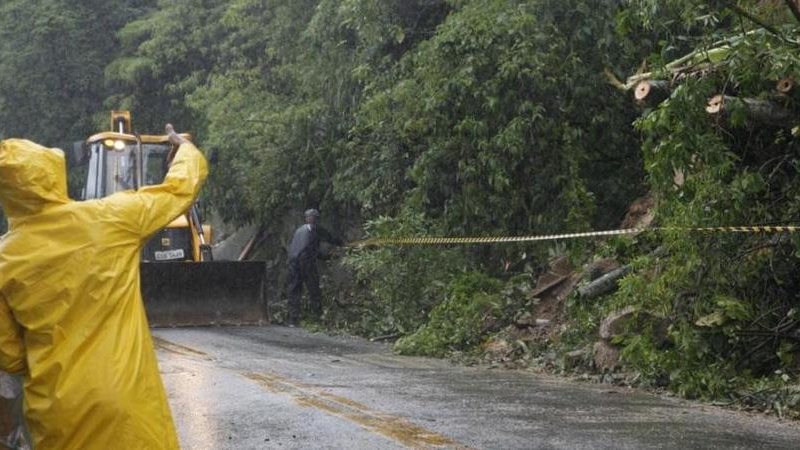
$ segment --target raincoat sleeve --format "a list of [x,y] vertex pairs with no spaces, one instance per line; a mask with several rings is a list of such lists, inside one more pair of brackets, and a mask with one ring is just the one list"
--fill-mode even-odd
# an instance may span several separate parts
[[26,370],[25,353],[21,330],[13,315],[5,297],[0,293],[0,370],[14,374],[21,374]]
[[139,231],[142,238],[148,237],[157,231],[165,227],[178,216],[187,211],[196,198],[208,173],[207,163],[201,152],[192,143],[185,143],[180,145],[172,164],[162,184],[143,187],[134,194],[137,198],[137,206],[139,210]]

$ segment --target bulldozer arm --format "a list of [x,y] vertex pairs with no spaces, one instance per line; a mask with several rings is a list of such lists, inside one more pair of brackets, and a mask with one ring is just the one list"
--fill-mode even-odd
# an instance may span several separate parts
[[212,326],[243,325],[261,325],[269,322],[268,312],[264,292],[265,263],[256,261],[209,261],[205,262],[141,262],[141,289],[150,326],[157,327]]

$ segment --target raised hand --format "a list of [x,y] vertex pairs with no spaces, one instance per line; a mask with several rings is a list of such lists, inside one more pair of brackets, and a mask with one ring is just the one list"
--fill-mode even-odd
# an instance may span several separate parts
[[165,127],[166,134],[168,135],[170,143],[176,146],[178,146],[184,143],[187,143],[188,141],[175,132],[173,125],[168,123]]

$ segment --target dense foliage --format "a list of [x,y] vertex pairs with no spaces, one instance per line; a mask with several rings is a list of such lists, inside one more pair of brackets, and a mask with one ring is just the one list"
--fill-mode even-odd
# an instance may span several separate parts
[[[179,130],[190,130],[215,163],[206,192],[219,217],[232,224],[256,223],[278,231],[294,211],[321,207],[338,231],[371,236],[497,234],[534,234],[617,227],[631,201],[649,191],[655,199],[659,225],[704,226],[796,222],[800,211],[800,167],[796,130],[751,122],[741,106],[721,121],[710,120],[704,105],[714,93],[771,100],[776,79],[799,76],[797,7],[795,1],[591,0],[121,0],[108,1],[7,0],[0,7],[0,136],[24,136],[60,147],[106,127],[107,109],[131,109],[136,130],[153,132],[171,120]],[[329,307],[328,325],[372,336],[404,335],[399,350],[436,355],[473,349],[530,305],[515,289],[544,269],[548,256],[567,253],[578,266],[599,251],[635,268],[616,293],[588,306],[572,300],[563,351],[589,343],[605,313],[631,304],[670,319],[671,346],[656,345],[645,333],[618,341],[626,362],[648,384],[664,384],[687,395],[717,397],[761,383],[761,392],[782,393],[800,371],[798,238],[785,236],[701,235],[674,233],[615,240],[598,247],[585,240],[551,247],[543,245],[448,248],[383,248],[350,252],[343,262],[352,279],[352,299]],[[672,84],[668,100],[641,111],[607,79],[631,76],[639,67]],[[703,68],[682,74],[670,63],[691,52]],[[779,99],[782,106],[798,114],[797,96]],[[343,229],[349,224],[366,224],[361,231]]]
[[[800,239],[792,235],[714,235],[671,233],[634,243],[641,252],[634,252],[635,273],[623,281],[620,291],[595,311],[598,319],[611,309],[634,305],[669,319],[671,345],[665,346],[646,334],[622,340],[624,359],[639,371],[645,383],[667,385],[687,396],[711,398],[729,397],[777,410],[800,410],[800,393],[795,387],[800,351],[800,271]],[[680,5],[681,15],[672,16],[675,24],[683,24],[681,18],[690,20],[684,30],[706,50],[727,37],[733,44],[713,67],[676,85],[668,100],[643,115],[636,125],[646,139],[642,151],[652,193],[658,198],[658,221],[664,226],[702,226],[797,223],[800,204],[800,146],[791,130],[779,124],[756,121],[741,104],[734,104],[725,119],[712,121],[704,108],[708,99],[715,94],[775,100],[778,106],[800,111],[795,99],[775,97],[774,87],[779,78],[800,76],[799,44],[794,40],[800,24],[782,2],[763,2],[757,9],[717,8],[693,2],[665,2],[670,6]],[[692,35],[691,26],[701,12],[711,24],[719,24],[712,34]],[[656,17],[670,17],[652,1],[650,13],[641,15],[646,26]],[[660,245],[668,256],[657,258],[640,255]],[[686,16],[687,7],[701,8]]]
[[99,0],[76,2],[56,0],[7,0],[0,5],[0,121],[3,137],[24,137],[44,142],[54,146],[85,138],[87,134],[95,130],[97,117],[107,118],[102,104],[111,92],[107,87],[104,74],[107,65],[120,55],[117,32],[131,18],[148,11],[154,2],[145,0],[123,0],[111,2]]
[[472,1],[455,11],[419,49],[401,60],[396,77],[385,89],[368,96],[358,114],[353,136],[341,158],[348,170],[342,172],[335,187],[348,199],[352,198],[369,210],[395,214],[403,206],[419,211],[437,222],[445,233],[522,233],[534,230],[545,232],[585,228],[591,225],[606,225],[614,214],[619,215],[638,186],[618,181],[639,178],[639,164],[624,165],[619,162],[638,159],[638,149],[627,125],[633,117],[629,104],[620,96],[615,96],[602,74],[603,67],[622,60],[622,46],[616,41],[612,26],[613,9],[598,12],[589,1]]
[[497,332],[531,304],[529,281],[524,276],[506,283],[481,273],[468,272],[454,278],[444,293],[444,299],[433,308],[426,323],[413,333],[402,338],[395,345],[396,351],[402,354],[412,354],[432,356],[443,356],[459,352],[475,352],[491,333]]

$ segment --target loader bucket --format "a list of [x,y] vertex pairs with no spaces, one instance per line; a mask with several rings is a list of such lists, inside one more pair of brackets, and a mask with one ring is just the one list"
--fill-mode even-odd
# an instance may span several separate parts
[[146,311],[150,326],[155,327],[212,326],[241,325],[260,325],[269,322],[264,290],[265,263],[256,261],[209,261],[205,262],[141,262],[141,286]]

